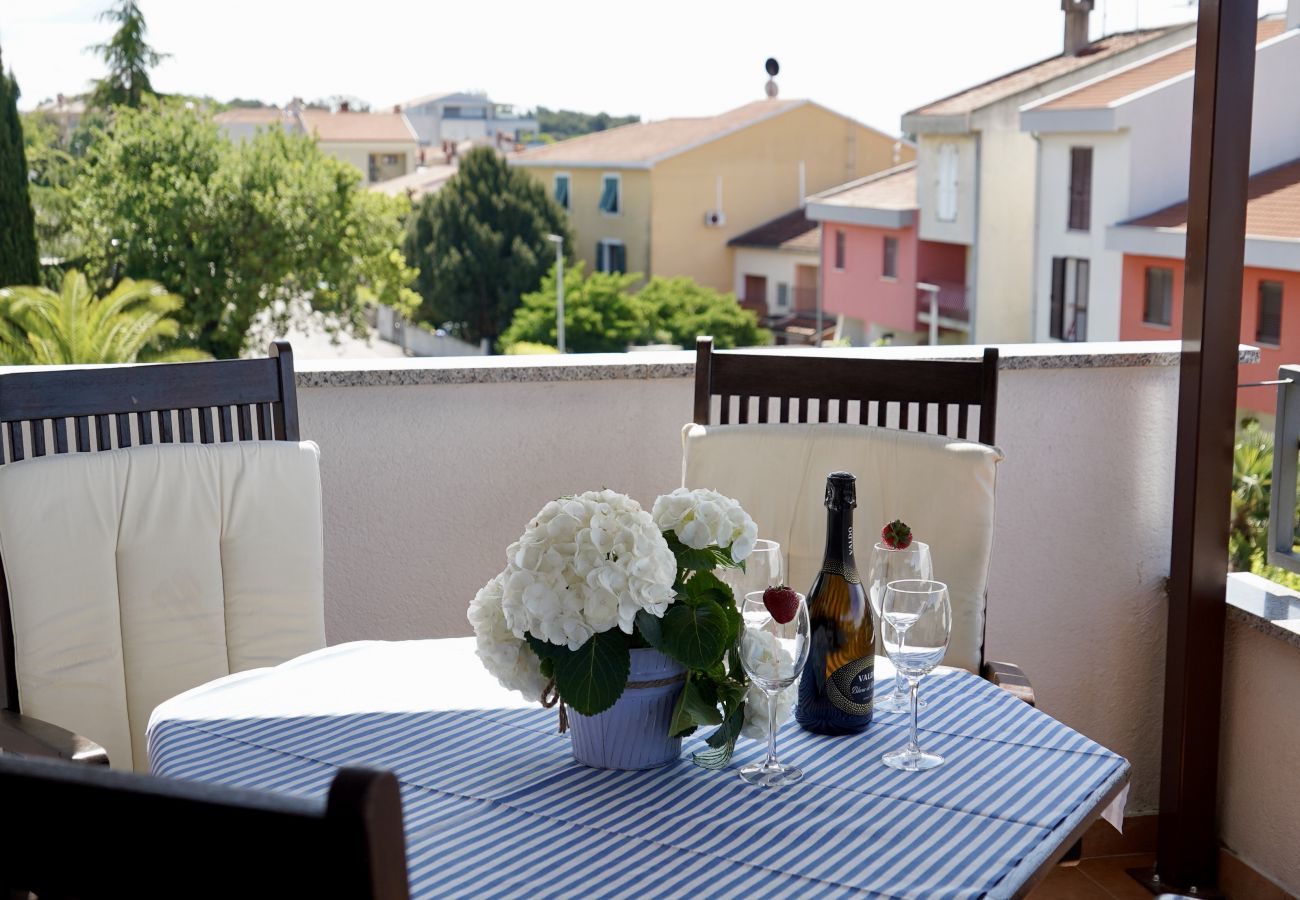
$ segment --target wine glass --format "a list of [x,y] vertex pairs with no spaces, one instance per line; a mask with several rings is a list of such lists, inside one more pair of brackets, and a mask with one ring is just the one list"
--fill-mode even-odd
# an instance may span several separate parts
[[762,590],[746,594],[741,610],[743,623],[737,642],[737,649],[742,666],[752,682],[763,692],[768,706],[768,735],[766,760],[741,767],[739,776],[747,782],[765,787],[776,787],[796,783],[802,779],[804,773],[797,767],[779,762],[776,755],[777,707],[777,694],[794,684],[808,657],[810,624],[806,600],[803,594],[792,592],[798,601],[792,619],[779,623],[764,603]]
[[744,569],[729,567],[723,567],[718,570],[719,578],[730,586],[738,603],[750,593],[763,590],[770,586],[781,584],[784,571],[780,544],[774,540],[760,539],[755,542],[754,549],[744,561]]
[[[896,549],[878,541],[872,549],[868,572],[868,596],[878,624],[882,621],[882,602],[886,587],[890,582],[908,579],[929,580],[933,578],[933,567],[929,545],[923,542],[913,541],[907,548]],[[876,700],[874,707],[876,711],[892,713],[906,713],[910,710],[906,679],[901,671],[896,671],[892,692]],[[925,709],[927,704],[920,700],[919,709]]]
[[885,649],[896,668],[908,681],[911,703],[910,740],[905,748],[884,754],[881,760],[889,767],[906,771],[920,771],[936,767],[945,761],[939,755],[922,751],[918,743],[917,698],[920,679],[942,661],[947,648],[951,626],[951,609],[946,585],[934,580],[911,579],[892,582],[887,585],[882,603],[882,632]]

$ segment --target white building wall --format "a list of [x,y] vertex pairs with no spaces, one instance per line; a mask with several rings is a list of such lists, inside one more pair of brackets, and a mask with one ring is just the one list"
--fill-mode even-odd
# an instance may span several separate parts
[[777,284],[782,282],[788,284],[789,309],[794,310],[795,266],[804,265],[819,267],[819,256],[810,254],[742,247],[736,247],[734,251],[734,293],[738,299],[745,299],[745,275],[767,277],[766,298],[769,311],[774,314],[779,311],[777,304]]
[[[969,134],[922,134],[917,143],[917,189],[920,211],[918,233],[920,239],[972,245],[976,236],[975,223],[976,171],[977,138]],[[948,222],[939,220],[937,198],[940,148],[948,142],[956,146],[958,155],[957,211],[954,221]]]
[[[1122,253],[1106,249],[1106,226],[1130,217],[1130,136],[1126,134],[1045,134],[1040,137],[1038,209],[1034,247],[1034,305],[1033,340],[1049,341],[1052,262],[1053,257],[1071,257],[1090,260],[1087,339],[1097,341],[1119,341]],[[1093,147],[1091,227],[1087,232],[1068,230],[1068,221],[1071,147]]]
[[[1300,157],[1300,89],[1300,31],[1292,30],[1257,49],[1251,152],[1251,172],[1259,172]],[[1292,5],[1300,9],[1300,0],[1292,0]]]
[[363,184],[369,183],[369,159],[371,154],[393,154],[406,156],[403,171],[399,174],[408,174],[414,170],[419,147],[415,141],[405,142],[364,142],[356,141],[340,142],[318,141],[321,150],[353,166],[360,172]]

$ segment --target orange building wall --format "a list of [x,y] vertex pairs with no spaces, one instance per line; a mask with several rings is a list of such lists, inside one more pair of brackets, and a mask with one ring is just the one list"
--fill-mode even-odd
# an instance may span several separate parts
[[[1300,273],[1287,271],[1247,267],[1243,273],[1240,342],[1260,347],[1261,363],[1240,366],[1239,383],[1276,379],[1279,365],[1300,364]],[[1122,340],[1167,340],[1181,338],[1184,262],[1180,259],[1131,255],[1125,254],[1121,288],[1122,294],[1120,335]],[[1145,271],[1148,266],[1161,266],[1174,269],[1171,327],[1154,326],[1142,322],[1145,296]],[[1261,346],[1255,337],[1258,315],[1258,284],[1262,280],[1283,282],[1283,303],[1280,347]],[[1272,415],[1276,409],[1276,396],[1274,387],[1242,389],[1238,391],[1238,407]]]

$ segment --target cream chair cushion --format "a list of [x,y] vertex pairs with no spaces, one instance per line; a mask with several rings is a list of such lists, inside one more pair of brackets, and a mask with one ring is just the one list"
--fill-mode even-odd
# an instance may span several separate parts
[[995,447],[933,435],[857,425],[827,424],[759,424],[708,426],[693,424],[684,427],[683,484],[689,488],[711,488],[738,500],[757,522],[760,537],[778,540],[784,549],[790,585],[805,592],[810,588],[823,558],[827,519],[823,503],[826,474],[842,469],[857,477],[856,556],[861,575],[866,579],[870,548],[879,540],[879,528],[893,519],[903,519],[931,549],[936,578],[948,584],[953,610],[953,630],[945,664],[977,671],[982,655],[985,595],[993,531],[996,464],[1003,456]]
[[14,624],[19,701],[23,712],[79,733],[105,746],[113,767],[146,769],[145,728],[153,708],[168,698],[222,675],[279,663],[324,646],[322,516],[318,450],[315,444],[265,441],[218,444],[168,444],[41,457],[0,467],[0,545]]

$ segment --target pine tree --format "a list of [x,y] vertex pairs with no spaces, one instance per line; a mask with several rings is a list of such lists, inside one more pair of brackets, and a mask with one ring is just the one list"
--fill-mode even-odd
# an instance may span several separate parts
[[28,173],[21,123],[17,112],[18,86],[11,72],[7,75],[0,59],[0,285],[33,285],[39,282],[39,261],[35,233],[35,222],[29,194]]
[[94,45],[88,49],[100,55],[108,69],[106,76],[97,81],[90,98],[91,105],[106,108],[119,104],[138,109],[144,97],[155,95],[147,72],[168,56],[155,50],[145,42],[147,27],[136,0],[120,0],[117,4],[100,14],[100,21],[117,22],[119,26],[107,43]]

